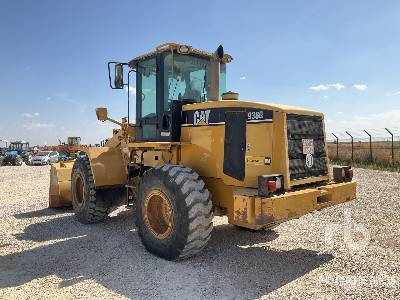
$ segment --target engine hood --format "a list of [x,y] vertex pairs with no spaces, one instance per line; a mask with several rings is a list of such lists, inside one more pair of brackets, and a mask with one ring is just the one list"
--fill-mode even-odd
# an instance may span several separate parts
[[252,102],[240,100],[222,100],[218,101],[211,101],[184,105],[182,108],[183,111],[202,109],[225,108],[234,107],[250,108],[268,110],[276,111],[294,114],[309,115],[324,116],[322,112],[317,111],[298,107],[281,104],[270,103],[258,102]]

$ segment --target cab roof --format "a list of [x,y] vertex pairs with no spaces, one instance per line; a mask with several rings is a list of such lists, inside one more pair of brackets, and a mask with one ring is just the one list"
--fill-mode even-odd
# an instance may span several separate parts
[[[191,45],[180,44],[168,42],[160,45],[156,47],[154,51],[145,54],[134,58],[128,63],[132,69],[136,69],[137,63],[151,57],[155,56],[156,54],[168,51],[176,51],[181,54],[186,54],[193,55],[206,58],[216,58],[217,56],[213,53],[193,48]],[[229,63],[233,58],[228,54],[224,54],[221,62],[225,63]]]

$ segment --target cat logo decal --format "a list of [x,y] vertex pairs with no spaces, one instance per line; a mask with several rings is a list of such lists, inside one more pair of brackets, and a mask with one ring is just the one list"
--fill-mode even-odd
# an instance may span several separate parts
[[194,114],[194,125],[200,126],[203,125],[208,125],[209,123],[210,110],[201,110],[199,111],[195,111]]

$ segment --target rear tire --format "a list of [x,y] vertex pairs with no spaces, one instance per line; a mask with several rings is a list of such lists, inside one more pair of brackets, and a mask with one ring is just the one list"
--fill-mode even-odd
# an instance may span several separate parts
[[213,217],[212,204],[209,191],[205,188],[205,184],[198,174],[191,169],[175,165],[163,165],[145,172],[138,187],[137,199],[135,203],[136,207],[136,223],[142,242],[148,251],[167,260],[177,260],[193,256],[202,250],[210,239],[213,227],[212,221]]
[[90,165],[90,160],[86,157],[82,157],[75,160],[73,167],[71,177],[71,193],[73,209],[77,218],[80,222],[85,224],[102,222],[113,209],[123,202],[126,197],[125,189],[121,187],[102,189],[95,189],[94,179]]

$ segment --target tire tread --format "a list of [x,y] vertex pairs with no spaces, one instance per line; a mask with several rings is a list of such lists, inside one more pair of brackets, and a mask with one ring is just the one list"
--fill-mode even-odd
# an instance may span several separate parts
[[[146,182],[150,182],[152,178],[157,177],[163,182],[167,183],[174,186],[178,192],[178,198],[183,200],[187,216],[187,222],[185,225],[187,233],[182,247],[174,257],[163,257],[172,260],[179,260],[187,258],[196,254],[204,248],[210,239],[213,227],[213,210],[210,193],[205,187],[205,183],[196,172],[189,168],[179,165],[166,164],[149,170],[145,172],[143,177],[139,186],[139,190],[141,190],[141,184],[146,185]],[[153,250],[148,241],[144,241],[144,237],[140,228],[139,222],[137,222],[139,229],[139,234],[147,249],[162,257],[158,248]]]

